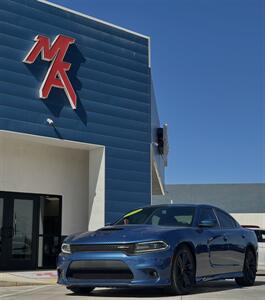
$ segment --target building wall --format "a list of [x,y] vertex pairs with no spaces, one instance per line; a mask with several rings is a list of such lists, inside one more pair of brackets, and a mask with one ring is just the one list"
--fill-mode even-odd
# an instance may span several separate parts
[[[101,22],[78,15],[35,0],[1,0],[0,5],[0,82],[0,130],[19,132],[101,145],[105,146],[106,169],[105,176],[106,222],[112,221],[124,212],[137,206],[150,204],[151,198],[151,178],[150,155],[151,132],[150,125],[151,114],[149,52],[149,39],[139,35],[107,25]],[[48,99],[42,101],[38,96],[38,90],[50,64],[39,60],[31,65],[21,63],[34,43],[34,37],[39,34],[45,35],[52,40],[60,33],[77,39],[75,44],[71,45],[64,60],[73,64],[68,74],[78,96],[77,107],[75,111],[71,107],[63,90],[53,88]],[[47,124],[46,118],[52,118],[54,122],[54,127]]]
[[260,183],[258,184],[186,184],[166,185],[166,194],[164,197],[160,196],[153,196],[152,202],[153,204],[164,203],[195,203],[193,204],[201,203],[214,205],[226,210],[234,216],[241,224],[254,225],[258,225],[265,228],[265,183]]
[[85,231],[88,229],[89,199],[89,151],[45,144],[37,141],[31,141],[20,139],[14,136],[10,137],[9,135],[3,136],[0,135],[0,191],[21,192],[62,196],[62,235],[67,235],[76,232]]

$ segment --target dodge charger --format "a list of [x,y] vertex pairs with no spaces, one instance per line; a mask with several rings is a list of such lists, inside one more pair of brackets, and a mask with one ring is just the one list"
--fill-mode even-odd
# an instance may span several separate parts
[[248,286],[253,285],[255,281],[258,255],[257,240],[254,232],[241,226],[227,213],[219,208],[208,205],[158,205],[139,208],[127,213],[114,223],[92,232],[87,232],[70,235],[63,242],[57,264],[58,278],[58,283],[64,285],[75,293],[88,293],[97,287],[155,287],[164,288],[169,294],[180,295],[189,293],[197,282],[222,279],[234,279],[239,286]]

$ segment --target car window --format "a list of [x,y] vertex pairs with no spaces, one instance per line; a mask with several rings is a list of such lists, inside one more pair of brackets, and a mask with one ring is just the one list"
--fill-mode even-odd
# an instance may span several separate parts
[[222,228],[228,228],[226,229],[238,227],[236,225],[236,223],[232,217],[226,213],[218,209],[216,209],[216,213],[219,220],[219,222]]
[[165,226],[190,226],[192,225],[195,209],[196,208],[187,206],[179,207],[170,207],[172,206],[164,207],[157,207],[153,206],[153,207],[142,208],[134,210],[126,214],[114,224],[117,225],[141,224],[145,224]]
[[191,226],[193,221],[194,213],[195,209],[192,207],[168,207],[166,208],[158,208],[153,214],[147,222],[147,224],[165,226]]
[[118,225],[135,224],[144,224],[146,221],[150,216],[157,208],[155,207],[148,207],[146,208],[142,208],[131,211],[123,216],[123,217],[114,224]]
[[258,242],[261,243],[265,243],[265,230],[254,230],[256,234]]
[[212,208],[202,208],[200,209],[199,220],[199,224],[202,221],[213,221],[213,219],[216,223],[216,226],[214,227],[219,227],[217,219],[215,214]]

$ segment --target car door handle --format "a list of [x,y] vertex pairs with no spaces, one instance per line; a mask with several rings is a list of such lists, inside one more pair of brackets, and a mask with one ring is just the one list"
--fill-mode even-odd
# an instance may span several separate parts
[[215,235],[217,236],[212,236],[209,238],[208,238],[207,242],[209,243],[216,239],[221,238],[222,238],[222,235]]
[[207,241],[209,243],[213,241],[214,239],[214,237],[210,237]]

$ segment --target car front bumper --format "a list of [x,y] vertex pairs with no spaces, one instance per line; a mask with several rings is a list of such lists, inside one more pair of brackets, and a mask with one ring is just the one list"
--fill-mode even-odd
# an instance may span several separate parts
[[118,252],[82,252],[66,255],[61,253],[58,258],[57,268],[58,276],[58,283],[63,285],[70,286],[118,287],[127,286],[166,286],[170,284],[170,275],[172,254],[169,248],[168,250],[135,255],[128,255]]

